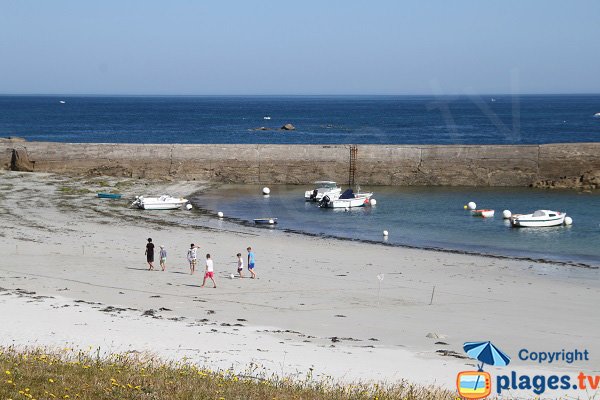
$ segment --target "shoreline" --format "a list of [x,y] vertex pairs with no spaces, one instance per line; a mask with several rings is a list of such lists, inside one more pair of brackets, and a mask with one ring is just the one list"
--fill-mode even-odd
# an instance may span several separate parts
[[[462,342],[473,340],[491,340],[514,357],[518,371],[600,371],[595,354],[600,354],[597,320],[586,318],[586,308],[600,295],[600,283],[595,270],[521,261],[369,244],[252,228],[199,215],[197,225],[176,225],[185,211],[154,213],[124,208],[125,202],[102,201],[92,197],[94,188],[120,187],[128,195],[143,191],[191,193],[206,185],[195,182],[164,183],[98,179],[83,181],[57,175],[4,172],[0,176],[2,210],[6,228],[0,248],[8,261],[0,266],[1,287],[13,291],[37,292],[16,300],[13,295],[0,295],[0,304],[7,321],[0,329],[5,345],[8,341],[57,345],[71,341],[86,346],[92,343],[110,343],[117,349],[167,351],[179,358],[193,355],[198,363],[229,365],[259,358],[278,373],[287,350],[286,363],[303,371],[317,363],[323,374],[343,379],[357,376],[376,381],[409,378],[415,382],[452,388],[457,371],[473,368],[473,359],[455,358],[451,354],[463,355]],[[520,347],[547,351],[563,348],[574,341],[590,349],[592,363],[544,365],[516,360]],[[184,254],[190,242],[200,243],[203,252],[214,254],[218,289],[199,289],[200,274],[190,276]],[[168,245],[167,272],[146,272],[142,247],[147,236]],[[227,278],[235,269],[234,252],[249,245],[257,249],[257,280]],[[168,308],[155,314],[165,318],[154,319],[141,313]],[[61,188],[92,189],[81,195]],[[386,274],[380,290],[376,274]],[[460,321],[471,321],[467,331]],[[114,311],[114,307],[138,311]],[[111,312],[93,312],[110,307]],[[569,270],[565,276],[553,272]],[[430,299],[435,285],[435,300]]]

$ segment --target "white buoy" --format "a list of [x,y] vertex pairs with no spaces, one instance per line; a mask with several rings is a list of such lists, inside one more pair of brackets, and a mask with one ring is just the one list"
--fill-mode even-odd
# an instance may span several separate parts
[[510,210],[504,210],[502,214],[504,219],[508,219],[511,218],[512,214]]
[[371,206],[375,206],[377,203],[376,199],[370,199],[370,204]]
[[573,219],[572,218],[567,216],[564,220],[564,224],[568,226],[573,224]]
[[224,215],[223,212],[219,211],[217,214],[217,215],[219,218],[223,218]]
[[194,207],[190,204],[187,204],[186,207],[187,210],[190,210]]
[[389,234],[390,233],[386,230],[383,231],[383,236],[387,237]]
[[270,193],[270,188],[266,187],[265,186],[262,190],[263,195],[269,195]]
[[472,201],[467,204],[467,205],[470,210],[475,210],[477,206],[475,202]]
[[274,220],[273,219],[269,219],[269,224],[274,224]]
[[234,277],[234,274],[230,274],[230,279],[234,279],[235,275]]

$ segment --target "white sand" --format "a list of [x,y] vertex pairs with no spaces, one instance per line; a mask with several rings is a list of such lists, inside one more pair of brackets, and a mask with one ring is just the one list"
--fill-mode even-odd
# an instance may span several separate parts
[[[103,201],[90,194],[71,195],[57,189],[66,186],[102,189],[89,182],[74,183],[70,179],[53,175],[6,173],[0,174],[2,234],[0,245],[0,287],[8,289],[0,294],[0,344],[99,347],[104,351],[149,351],[171,360],[186,357],[213,367],[244,369],[253,361],[276,373],[304,375],[312,366],[316,373],[350,381],[356,379],[390,381],[405,378],[416,383],[434,383],[452,389],[457,371],[473,368],[474,361],[441,356],[436,350],[450,350],[461,354],[464,341],[491,340],[513,358],[512,366],[521,373],[546,371],[600,373],[600,321],[597,306],[600,295],[599,271],[552,265],[322,239],[210,221],[198,214],[198,227],[169,224],[187,211],[149,212],[124,208],[125,201]],[[591,361],[540,365],[519,360],[516,353],[523,348],[547,352],[578,348],[590,350]],[[191,242],[200,244],[199,255],[210,252],[214,258],[218,289],[198,288],[203,274],[190,275],[185,256]],[[174,195],[188,195],[202,186],[194,182],[146,186],[140,181],[121,190],[127,195],[169,192]],[[256,250],[258,280],[227,278],[235,269],[235,254],[250,245]],[[165,244],[169,253],[167,272],[146,272],[144,249],[146,237],[153,237],[155,245]],[[142,316],[143,310],[169,308],[156,313],[161,319]],[[100,312],[107,306],[136,309],[119,312]],[[384,274],[379,302],[377,275]],[[444,334],[444,339],[426,338],[429,332]],[[429,305],[433,285],[436,289],[433,304]],[[213,225],[219,229],[203,229],[201,225]],[[37,292],[28,295],[15,289]],[[179,322],[168,319],[184,316]]]

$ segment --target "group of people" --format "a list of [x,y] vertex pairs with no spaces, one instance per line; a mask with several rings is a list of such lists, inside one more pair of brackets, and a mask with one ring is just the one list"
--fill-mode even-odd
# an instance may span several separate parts
[[[214,278],[214,264],[210,254],[206,254],[205,269],[204,278],[201,287],[205,286],[207,279],[211,280],[215,289],[216,287],[216,282]],[[199,246],[192,243],[187,252],[187,259],[189,263],[190,270],[190,274],[194,274],[196,270],[198,256],[197,254]],[[148,238],[145,251],[146,259],[150,271],[154,270],[154,262],[155,246],[151,238]],[[251,247],[247,247],[247,267],[252,279],[257,278],[254,270],[255,266],[255,255]],[[159,260],[162,271],[166,271],[167,252],[164,245],[159,245]],[[237,253],[237,272],[240,278],[243,278],[244,260],[241,253]]]

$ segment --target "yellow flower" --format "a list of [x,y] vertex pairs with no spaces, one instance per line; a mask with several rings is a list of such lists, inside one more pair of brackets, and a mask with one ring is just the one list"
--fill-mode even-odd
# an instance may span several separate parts
[[51,377],[50,379],[49,377],[48,382],[53,383],[54,383],[54,381]]
[[7,375],[11,375],[11,372],[8,370],[6,370],[5,373]]

